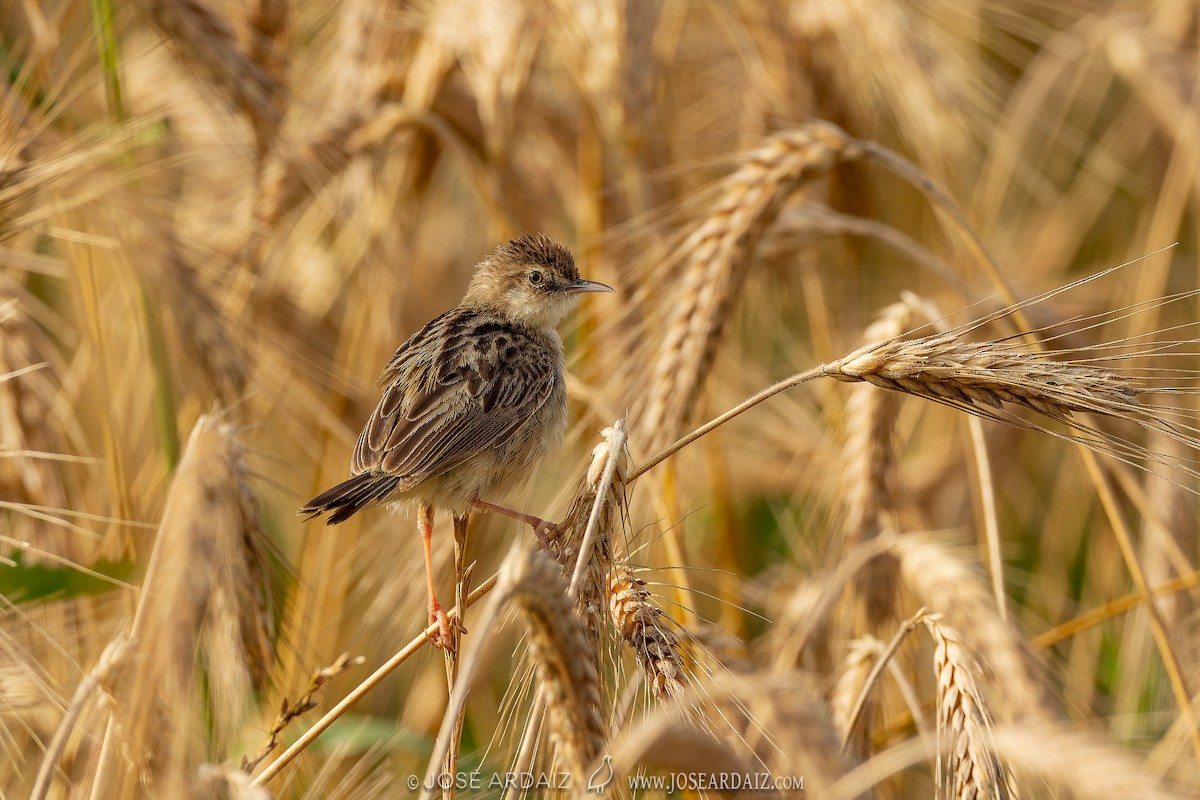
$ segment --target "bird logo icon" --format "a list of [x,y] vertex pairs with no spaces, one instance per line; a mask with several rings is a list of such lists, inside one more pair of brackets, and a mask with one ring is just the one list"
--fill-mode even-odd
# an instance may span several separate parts
[[603,794],[612,781],[614,776],[614,771],[611,764],[612,758],[609,754],[602,757],[602,762],[589,777],[586,789],[588,793]]

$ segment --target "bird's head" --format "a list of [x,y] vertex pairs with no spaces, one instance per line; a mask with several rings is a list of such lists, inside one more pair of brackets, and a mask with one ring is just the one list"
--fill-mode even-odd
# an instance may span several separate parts
[[571,253],[565,246],[542,234],[521,236],[500,246],[478,266],[465,295],[464,303],[496,310],[508,319],[535,328],[554,328],[577,305],[581,292],[612,292],[612,288],[604,284],[580,278]]

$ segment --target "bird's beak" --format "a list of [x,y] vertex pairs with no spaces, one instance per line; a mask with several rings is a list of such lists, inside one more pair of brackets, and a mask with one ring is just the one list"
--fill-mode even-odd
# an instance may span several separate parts
[[614,292],[613,288],[603,283],[581,279],[574,283],[563,287],[564,291],[571,293],[596,292]]

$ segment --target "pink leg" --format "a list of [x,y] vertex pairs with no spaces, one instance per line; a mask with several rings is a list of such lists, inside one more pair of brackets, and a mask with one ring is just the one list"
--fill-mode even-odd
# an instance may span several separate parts
[[418,509],[418,528],[422,539],[427,577],[429,620],[431,624],[435,623],[439,624],[440,634],[432,640],[436,646],[449,649],[453,647],[453,640],[448,619],[436,597],[433,574],[431,543],[433,520],[433,508],[421,504]]
[[535,516],[476,499],[471,503],[478,509],[500,514],[520,521],[530,525],[542,548],[550,553],[550,545],[546,534],[557,527],[554,523]]

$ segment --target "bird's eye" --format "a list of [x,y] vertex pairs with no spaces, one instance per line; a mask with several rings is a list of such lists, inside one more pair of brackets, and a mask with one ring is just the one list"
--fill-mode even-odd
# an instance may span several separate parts
[[529,282],[534,285],[537,285],[542,283],[544,279],[543,273],[539,271],[535,270],[529,273],[528,278]]

